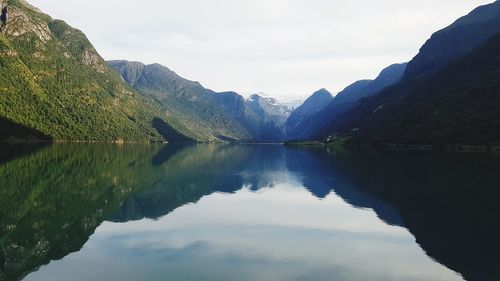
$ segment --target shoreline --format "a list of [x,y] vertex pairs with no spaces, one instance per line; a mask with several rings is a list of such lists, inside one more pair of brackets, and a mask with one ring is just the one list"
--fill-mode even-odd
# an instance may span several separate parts
[[432,151],[462,153],[500,153],[500,145],[491,146],[487,145],[476,145],[458,144],[437,146],[433,145],[409,144],[392,144],[388,143],[384,144],[380,144],[375,147],[368,145],[349,145],[344,143],[312,141],[307,141],[303,142],[295,142],[285,143],[284,146],[297,147],[335,147],[345,149],[354,148],[352,149],[363,148],[380,149],[394,151]]
[[127,141],[123,140],[107,141],[91,141],[73,140],[69,141],[57,140],[44,140],[26,139],[22,140],[18,139],[14,140],[10,139],[0,140],[0,143],[8,145],[39,145],[62,144],[114,144],[118,145],[137,144],[210,144],[225,144],[248,145],[282,145],[286,147],[301,147],[305,148],[324,147],[339,149],[379,149],[393,151],[433,151],[459,153],[489,153],[500,154],[500,145],[491,146],[487,145],[475,145],[457,144],[440,146],[416,144],[380,144],[376,146],[364,145],[350,145],[343,142],[325,142],[315,141],[293,142],[276,143],[238,142],[187,142],[185,143],[153,141]]

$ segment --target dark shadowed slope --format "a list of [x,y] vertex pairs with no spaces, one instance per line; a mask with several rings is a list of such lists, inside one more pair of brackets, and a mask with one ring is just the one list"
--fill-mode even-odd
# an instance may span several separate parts
[[329,134],[336,133],[350,134],[353,129],[360,129],[356,134],[358,140],[365,142],[370,141],[398,143],[421,144],[500,144],[500,138],[500,86],[500,35],[496,35],[486,43],[469,54],[444,68],[433,75],[405,82],[386,89],[377,96],[363,100],[356,109],[344,115],[320,132],[317,137],[324,137]]
[[327,89],[322,89],[317,91],[311,96],[300,106],[294,110],[288,119],[286,123],[286,135],[287,139],[300,139],[305,137],[304,132],[307,131],[310,126],[312,126],[312,117],[317,113],[326,107],[333,100],[333,96]]
[[493,3],[482,6],[477,8],[467,15],[459,19],[448,27],[435,33],[423,46],[416,57],[410,62],[406,71],[405,79],[410,79],[427,74],[431,74],[448,64],[450,62],[466,54],[476,47],[484,43],[491,37],[500,31],[500,0]]
[[340,115],[354,108],[358,101],[363,98],[374,95],[388,86],[398,83],[402,79],[407,64],[394,64],[383,70],[375,80],[364,80],[358,81],[349,86],[341,92],[337,94],[331,102],[327,106],[317,113],[312,116],[309,121],[296,128],[296,131],[302,132],[299,136],[291,137],[296,139],[298,138],[305,139],[309,138],[322,128],[335,120]]
[[480,7],[469,14],[461,18],[448,27],[435,33],[421,49],[418,55],[409,63],[403,80],[399,83],[387,88],[373,96],[360,101],[352,108],[325,125],[314,134],[314,139],[322,139],[332,135],[354,136],[361,142],[446,145],[444,144],[473,144],[484,145],[498,143],[500,134],[498,128],[499,89],[498,44],[499,39],[497,34],[500,30],[500,1]]

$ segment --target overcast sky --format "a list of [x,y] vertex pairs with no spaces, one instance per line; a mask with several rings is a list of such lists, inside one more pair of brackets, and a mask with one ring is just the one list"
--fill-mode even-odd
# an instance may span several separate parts
[[282,99],[305,98],[318,89],[324,87],[335,93],[356,80],[375,77],[381,69],[393,63],[409,61],[433,32],[448,25],[477,6],[493,2],[492,0],[308,0],[143,0],[139,1],[123,0],[31,0],[30,2],[55,18],[63,19],[73,26],[85,32],[96,48],[105,59],[124,59],[163,64],[187,79],[199,81],[206,87],[217,91],[234,90],[243,94],[262,92]]

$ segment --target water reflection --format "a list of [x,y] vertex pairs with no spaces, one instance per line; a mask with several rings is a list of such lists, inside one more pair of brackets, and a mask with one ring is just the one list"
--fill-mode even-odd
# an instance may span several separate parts
[[336,155],[327,151],[291,149],[280,146],[195,145],[190,146],[115,145],[55,145],[13,160],[1,165],[0,210],[1,280],[155,280],[168,278],[172,280],[380,280],[462,280],[457,271],[467,280],[498,280],[499,224],[496,219],[499,209],[494,201],[500,176],[496,172],[499,160],[484,156],[462,155],[347,153]]

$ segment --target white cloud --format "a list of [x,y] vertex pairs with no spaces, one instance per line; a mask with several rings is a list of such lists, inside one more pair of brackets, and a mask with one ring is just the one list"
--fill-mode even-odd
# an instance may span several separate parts
[[217,90],[235,90],[243,93],[263,91],[277,97],[306,97],[319,88],[325,87],[335,93],[356,80],[375,77],[381,69],[390,64],[409,60],[417,53],[419,48],[433,32],[448,25],[477,6],[491,2],[491,0],[410,0],[215,0],[147,0],[141,1],[119,0],[30,0],[34,4],[54,17],[63,19],[72,25],[84,31],[101,54],[107,59],[125,59],[164,64],[187,78],[199,81],[207,87]]

